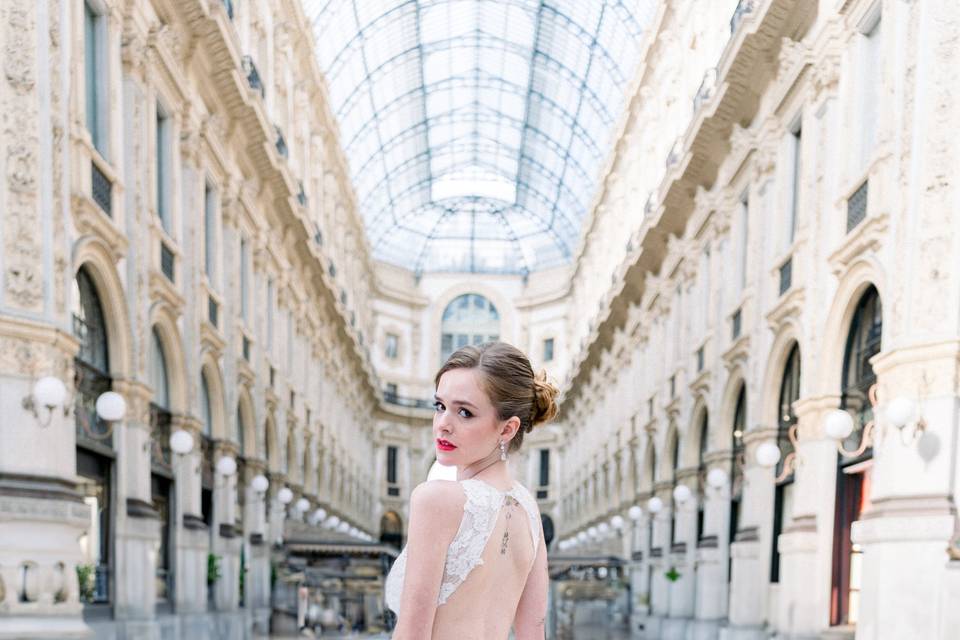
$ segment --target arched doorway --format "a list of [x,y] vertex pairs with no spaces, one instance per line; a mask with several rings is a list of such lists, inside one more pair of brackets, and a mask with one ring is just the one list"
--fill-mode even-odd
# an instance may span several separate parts
[[79,350],[74,360],[75,380],[75,397],[76,471],[80,481],[78,487],[91,511],[90,527],[81,541],[85,557],[84,564],[91,567],[92,577],[80,586],[80,600],[86,604],[107,605],[112,601],[111,572],[113,556],[113,481],[115,453],[112,433],[96,412],[95,403],[101,394],[112,389],[109,341],[106,321],[98,289],[86,267],[80,267],[73,282],[72,309],[72,330],[79,343]]
[[172,467],[172,454],[169,446],[172,418],[169,388],[169,381],[166,352],[159,332],[156,327],[151,331],[149,361],[149,380],[154,393],[150,405],[151,449],[151,499],[160,521],[160,543],[157,555],[155,580],[157,607],[158,611],[172,611],[173,593],[173,564],[171,540],[172,519],[175,513],[174,498],[175,494]]
[[[837,456],[836,496],[834,516],[833,563],[831,590],[831,625],[856,625],[860,591],[860,557],[862,550],[850,540],[851,524],[858,520],[868,501],[872,466],[872,447],[867,447],[861,455],[855,457]],[[876,287],[870,286],[862,295],[856,306],[847,335],[841,380],[841,409],[848,411],[853,417],[854,429],[842,445],[848,450],[856,450],[861,446],[865,425],[873,419],[873,411],[869,399],[870,388],[877,381],[870,360],[881,351],[882,333],[882,306]]]
[[382,543],[392,545],[398,549],[402,548],[403,540],[403,527],[401,517],[394,511],[388,511],[382,516],[380,525],[381,531],[380,540]]

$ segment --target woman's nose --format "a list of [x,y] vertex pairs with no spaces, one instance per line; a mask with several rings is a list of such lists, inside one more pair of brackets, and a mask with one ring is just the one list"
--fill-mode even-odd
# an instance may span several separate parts
[[444,410],[436,413],[435,424],[438,431],[449,432],[449,416],[446,410]]

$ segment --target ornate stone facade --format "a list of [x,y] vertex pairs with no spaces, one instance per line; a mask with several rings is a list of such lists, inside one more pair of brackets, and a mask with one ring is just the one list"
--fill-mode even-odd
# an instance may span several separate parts
[[[622,145],[612,162],[619,180],[649,186],[652,198],[642,217],[607,191],[587,234],[571,296],[598,315],[571,323],[572,343],[581,345],[565,385],[560,518],[562,544],[574,555],[614,553],[632,560],[632,627],[643,638],[949,637],[955,615],[942,596],[957,590],[955,487],[949,461],[956,452],[956,367],[960,288],[946,247],[956,245],[955,188],[944,171],[957,164],[956,149],[936,133],[960,117],[958,105],[944,96],[958,79],[946,62],[958,41],[957,8],[950,3],[878,2],[811,3],[771,0],[739,4],[748,10],[717,50],[697,50],[683,65],[717,66],[715,90],[693,102],[693,112],[671,107],[668,115],[682,132],[683,148],[669,152],[670,135],[639,154]],[[671,68],[670,51],[653,51],[698,35],[681,4],[663,14],[655,41],[622,140],[651,139],[650,122],[662,125],[673,87],[658,76],[658,67]],[[877,425],[860,458],[841,455],[825,426],[838,406]],[[875,294],[883,310],[872,317],[870,361],[857,363],[862,308]],[[623,252],[610,254],[604,228],[635,220],[637,230]],[[857,374],[876,386],[879,404],[872,413],[851,399]],[[905,426],[894,424],[888,409],[897,397],[921,407]],[[759,464],[774,443],[783,457],[796,446],[796,469]],[[615,536],[578,535],[617,515],[627,523]],[[850,484],[860,482],[857,507],[849,506]],[[787,376],[795,349],[800,380]],[[656,159],[682,157],[658,173]],[[922,575],[923,588],[902,581],[905,575]],[[706,482],[713,469],[722,469],[719,487]],[[797,386],[797,396],[783,395],[787,379]],[[798,429],[795,446],[786,436],[790,424]],[[726,30],[719,13],[709,29]],[[611,287],[601,273],[619,273]],[[913,431],[922,413],[926,431]]]

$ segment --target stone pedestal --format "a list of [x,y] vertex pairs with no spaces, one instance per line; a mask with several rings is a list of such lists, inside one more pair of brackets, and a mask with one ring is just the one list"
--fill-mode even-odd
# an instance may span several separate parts
[[729,625],[719,636],[725,640],[760,640],[768,637],[764,630],[764,597],[765,581],[756,579],[761,572],[760,544],[754,528],[740,530],[736,541],[731,546],[732,568],[731,591],[729,615]]
[[696,590],[695,597],[696,609],[690,635],[693,640],[714,640],[718,635],[720,623],[725,619],[727,612],[727,592],[726,571],[716,537],[710,536],[702,539],[696,553]]
[[0,478],[0,611],[0,639],[28,638],[88,638],[92,633],[82,620],[76,566],[82,561],[81,550],[77,541],[89,522],[89,509],[72,490],[72,484],[52,479],[2,474]]
[[856,636],[858,640],[892,640],[900,638],[944,638],[957,632],[958,626],[951,631],[941,627],[939,618],[931,613],[931,607],[939,598],[944,586],[933,577],[941,575],[948,560],[945,543],[954,533],[955,518],[951,502],[945,496],[935,497],[911,497],[877,500],[858,522],[853,523],[851,534],[852,541],[864,547],[864,553],[860,613]]
[[805,516],[800,518],[795,518],[779,537],[778,543],[780,554],[780,578],[776,612],[777,628],[780,633],[791,638],[815,638],[818,630],[823,627],[820,609],[810,589],[810,567],[816,564],[818,536],[815,516]]

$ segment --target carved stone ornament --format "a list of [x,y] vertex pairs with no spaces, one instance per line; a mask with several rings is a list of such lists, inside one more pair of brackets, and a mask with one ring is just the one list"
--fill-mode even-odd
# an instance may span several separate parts
[[819,60],[814,67],[811,84],[813,88],[813,95],[815,100],[819,100],[827,94],[835,91],[839,82],[840,70],[840,58],[838,54],[834,53],[829,53]]

